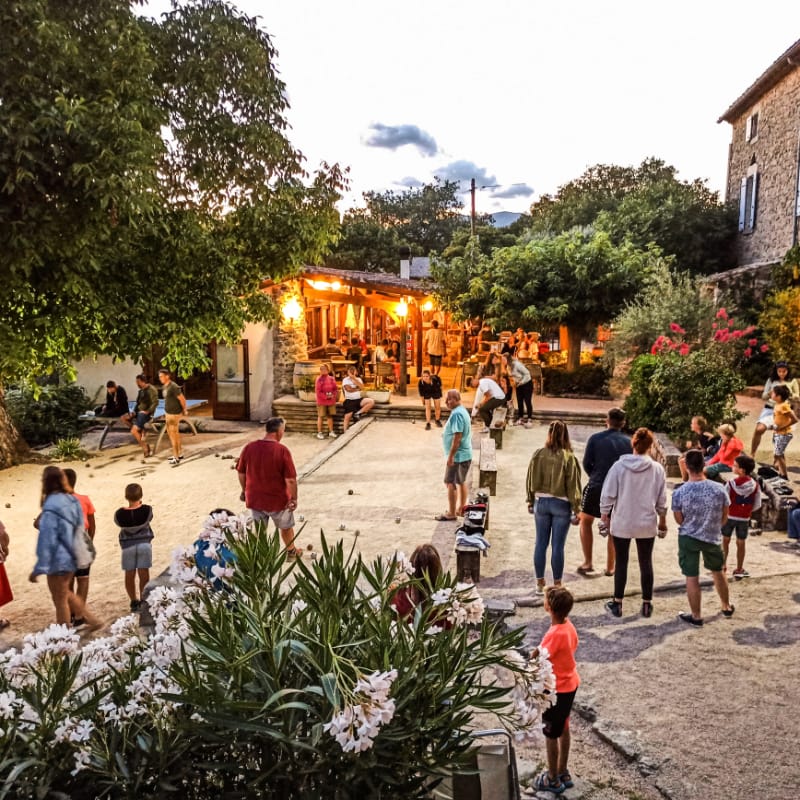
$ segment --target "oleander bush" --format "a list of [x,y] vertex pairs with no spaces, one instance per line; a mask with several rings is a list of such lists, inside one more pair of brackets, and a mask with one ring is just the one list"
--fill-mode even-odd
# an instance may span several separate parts
[[194,547],[177,550],[172,569],[175,586],[155,588],[148,601],[156,622],[153,634],[144,637],[133,615],[117,620],[108,636],[81,646],[77,633],[60,625],[26,637],[23,648],[0,654],[0,796],[19,798],[263,798],[422,798],[443,775],[466,767],[476,713],[490,712],[520,739],[539,732],[541,710],[554,701],[554,679],[546,655],[527,660],[516,651],[524,634],[489,622],[475,588],[443,575],[429,601],[407,622],[399,619],[391,603],[399,582],[410,580],[402,553],[367,563],[356,553],[323,541],[319,558],[287,559],[277,534],[269,535],[263,524],[221,514],[209,520]]

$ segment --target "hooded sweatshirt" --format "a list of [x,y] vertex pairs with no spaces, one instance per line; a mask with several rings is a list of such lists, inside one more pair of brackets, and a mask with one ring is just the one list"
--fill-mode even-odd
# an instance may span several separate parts
[[757,481],[749,475],[742,475],[728,481],[726,485],[730,501],[728,512],[728,519],[736,521],[745,521],[750,519],[752,512],[761,508],[761,492]]
[[115,512],[114,521],[120,528],[119,539],[120,544],[123,549],[142,543],[152,541],[154,535],[150,524],[153,518],[152,507],[148,505],[143,504],[134,508],[120,508]]
[[666,479],[663,467],[647,455],[627,454],[620,457],[611,467],[603,484],[600,502],[601,514],[611,514],[611,534],[620,538],[651,538],[657,536],[658,516],[667,512]]

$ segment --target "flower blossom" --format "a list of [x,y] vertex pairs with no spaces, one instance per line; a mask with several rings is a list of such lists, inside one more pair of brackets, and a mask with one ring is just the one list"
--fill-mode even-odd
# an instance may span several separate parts
[[669,325],[671,332],[683,335],[687,332],[678,324],[673,322]]
[[769,348],[767,344],[764,344],[759,348],[761,353],[765,353],[768,352]]

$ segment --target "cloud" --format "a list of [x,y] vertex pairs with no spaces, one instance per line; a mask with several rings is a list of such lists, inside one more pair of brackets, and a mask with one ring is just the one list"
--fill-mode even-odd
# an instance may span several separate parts
[[440,151],[434,138],[428,133],[422,130],[418,126],[409,124],[393,126],[373,122],[370,126],[370,132],[363,139],[363,143],[368,146],[395,150],[406,145],[415,146],[423,155],[434,156]]
[[487,172],[485,168],[479,167],[473,162],[465,160],[456,160],[435,170],[436,177],[446,180],[464,182],[468,183],[474,177],[478,186],[493,185],[497,183],[497,178],[493,175]]
[[425,185],[423,181],[419,179],[412,176],[406,176],[401,179],[394,181],[394,184],[406,188],[410,188],[412,189],[419,188]]
[[490,194],[494,198],[499,198],[508,199],[520,197],[528,197],[534,194],[534,189],[525,183],[518,183],[505,186],[501,186]]

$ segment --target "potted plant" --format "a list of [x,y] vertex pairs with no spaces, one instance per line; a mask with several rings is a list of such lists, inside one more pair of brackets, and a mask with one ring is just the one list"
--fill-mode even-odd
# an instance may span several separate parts
[[386,404],[390,403],[391,391],[391,385],[383,385],[379,387],[372,383],[370,384],[366,384],[362,392],[365,397],[368,397],[374,400],[376,404]]
[[296,390],[298,398],[302,401],[309,402],[316,402],[315,385],[316,377],[309,375],[302,375],[297,378],[297,388]]

